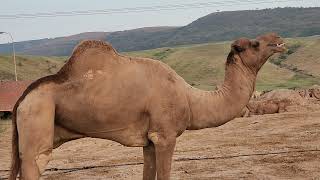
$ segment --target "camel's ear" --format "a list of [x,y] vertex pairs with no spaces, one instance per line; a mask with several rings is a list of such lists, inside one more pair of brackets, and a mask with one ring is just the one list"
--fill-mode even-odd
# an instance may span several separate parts
[[255,48],[258,48],[260,46],[260,42],[256,40],[254,40],[251,42],[251,46]]
[[231,47],[232,51],[234,51],[236,53],[242,52],[246,50],[244,42],[240,39],[238,40],[233,43],[232,43]]

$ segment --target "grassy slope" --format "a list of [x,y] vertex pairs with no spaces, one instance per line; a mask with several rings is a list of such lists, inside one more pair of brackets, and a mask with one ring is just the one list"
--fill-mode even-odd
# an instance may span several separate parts
[[[219,43],[213,43],[194,45],[179,46],[170,48],[163,48],[141,51],[125,53],[126,55],[135,56],[147,57],[161,60],[169,65],[189,83],[199,88],[208,90],[213,89],[217,85],[222,83],[224,75],[224,65],[226,57],[230,49],[230,42],[223,42]],[[303,74],[294,72],[285,68],[281,68],[269,62],[268,61],[259,74],[257,82],[257,89],[262,90],[280,88],[300,87],[309,86],[313,84],[320,84],[320,75],[312,77],[303,75]],[[282,63],[297,66],[301,69],[305,69],[306,72],[314,74],[320,74],[318,64],[320,53],[320,39],[315,37],[311,38],[286,39],[289,45],[298,44],[301,46],[293,53],[287,56]],[[64,61],[68,57],[55,57],[17,56],[19,79],[35,79],[55,72],[63,65]],[[0,56],[0,79],[13,79],[13,71],[12,60],[10,56]],[[313,56],[309,63],[305,63],[305,59]]]
[[295,66],[298,69],[303,70],[313,75],[314,76],[320,77],[320,37],[312,37],[314,38],[308,37],[310,38],[306,38],[302,41],[303,42],[299,41],[304,45],[296,51],[297,52],[293,54],[286,59],[284,63],[287,64]]
[[[320,36],[312,36],[314,37],[296,38],[293,39],[289,37],[286,41],[289,47],[289,52],[286,53],[281,61],[280,66],[284,66],[294,71],[295,75],[284,84],[283,84],[278,87],[306,87],[315,84],[320,84],[320,64],[319,66],[320,58]],[[291,46],[296,46],[296,48],[290,53]],[[277,58],[276,56],[272,58]]]
[[[60,68],[63,64],[66,57],[53,57],[31,56],[19,55],[17,56],[16,57],[17,65],[17,69],[18,79],[21,80],[33,80],[46,75],[52,74],[59,70]],[[4,80],[4,79],[8,80],[13,80],[14,78],[14,68],[13,63],[12,56],[6,55],[4,56],[0,56],[0,80]]]

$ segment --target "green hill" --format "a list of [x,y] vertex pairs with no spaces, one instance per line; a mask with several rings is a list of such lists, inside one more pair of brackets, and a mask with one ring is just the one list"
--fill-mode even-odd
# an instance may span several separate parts
[[[147,57],[160,60],[169,65],[190,84],[201,89],[212,90],[217,85],[222,83],[224,75],[224,65],[230,49],[230,42],[226,42],[212,43],[161,48],[149,50],[124,53],[126,55],[143,57]],[[263,90],[279,88],[304,87],[315,84],[320,84],[320,72],[319,68],[320,54],[320,37],[309,37],[303,38],[287,39],[289,50],[286,54],[272,57],[269,62],[268,61],[259,74],[257,81],[257,90]],[[53,57],[31,56],[17,56],[19,79],[36,79],[42,76],[54,73],[63,65],[67,57]],[[13,71],[12,56],[0,56],[0,79],[14,79]]]

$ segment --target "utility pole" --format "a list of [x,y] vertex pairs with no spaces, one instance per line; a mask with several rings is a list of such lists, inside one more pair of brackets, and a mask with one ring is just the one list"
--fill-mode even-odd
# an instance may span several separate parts
[[17,80],[17,71],[16,62],[15,53],[14,40],[12,35],[10,34],[12,33],[6,32],[0,32],[0,34],[6,34],[10,36],[12,45],[12,50],[13,56],[14,66],[15,80],[16,82]]

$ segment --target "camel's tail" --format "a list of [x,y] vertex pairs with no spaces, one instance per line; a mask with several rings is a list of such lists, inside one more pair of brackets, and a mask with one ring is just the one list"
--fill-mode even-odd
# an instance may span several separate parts
[[12,156],[11,167],[11,171],[10,175],[9,180],[16,180],[16,178],[19,172],[20,168],[19,148],[18,139],[18,135],[16,119],[16,110],[17,108],[15,107],[13,112],[12,125]]

